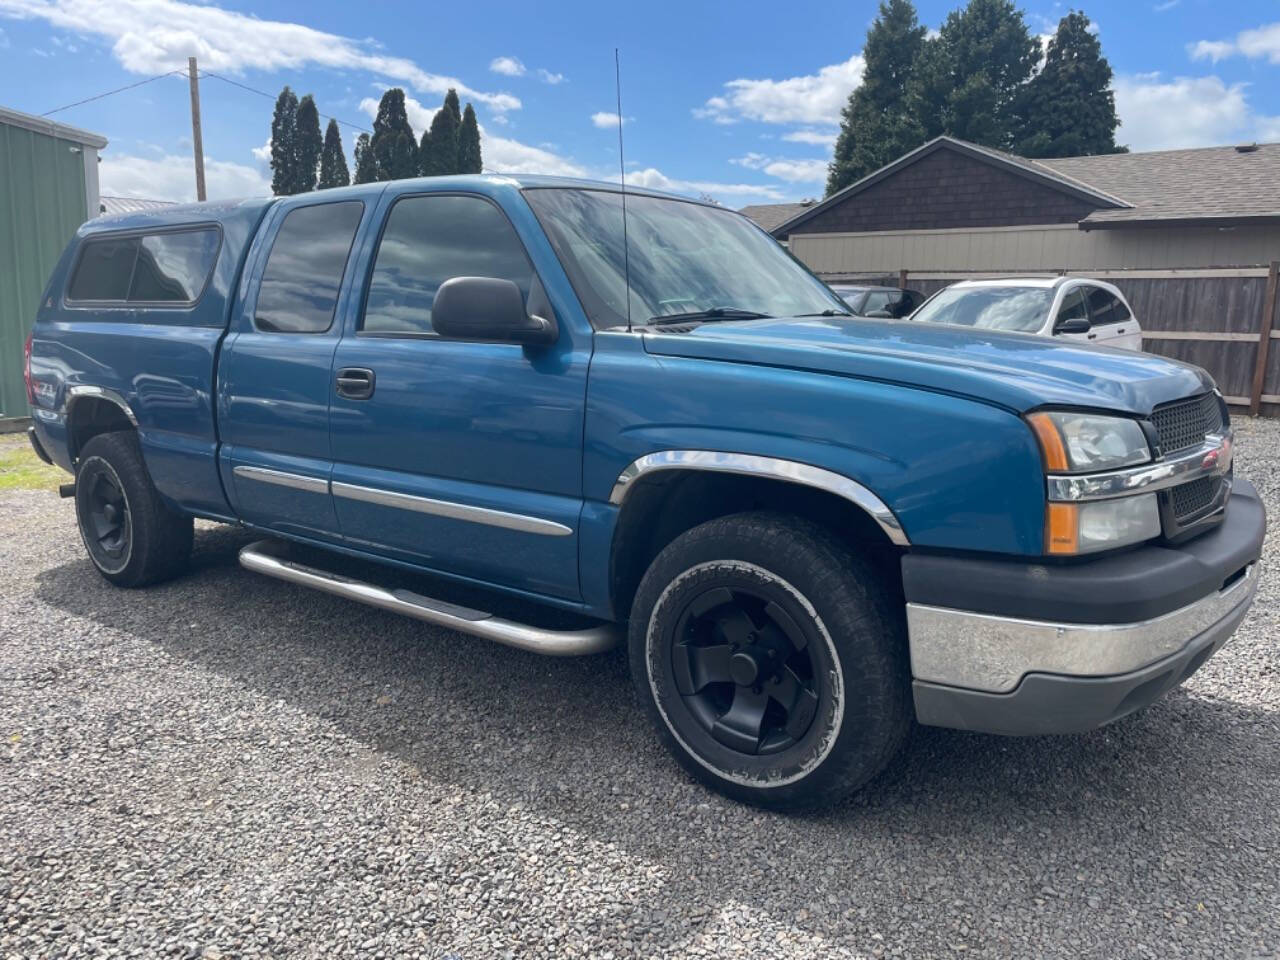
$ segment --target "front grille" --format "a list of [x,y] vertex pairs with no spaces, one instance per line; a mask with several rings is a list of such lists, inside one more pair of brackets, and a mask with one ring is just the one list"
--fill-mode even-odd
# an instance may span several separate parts
[[1151,416],[1158,435],[1162,454],[1167,456],[1201,444],[1207,434],[1219,432],[1223,426],[1221,407],[1216,396],[1212,393],[1173,403],[1157,408]]
[[1220,490],[1223,480],[1221,476],[1207,476],[1173,487],[1170,492],[1172,510],[1175,520],[1179,523],[1193,517],[1212,503]]

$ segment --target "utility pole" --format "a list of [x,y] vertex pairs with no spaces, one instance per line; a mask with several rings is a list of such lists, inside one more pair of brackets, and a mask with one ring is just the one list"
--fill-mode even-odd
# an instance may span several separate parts
[[197,197],[199,201],[206,201],[206,190],[203,152],[198,78],[196,58],[193,56],[188,58],[194,157]]

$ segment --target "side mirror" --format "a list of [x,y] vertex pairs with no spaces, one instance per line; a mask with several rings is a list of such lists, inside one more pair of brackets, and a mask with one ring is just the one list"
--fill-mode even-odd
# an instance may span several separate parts
[[444,282],[437,291],[432,308],[432,327],[443,337],[467,341],[508,342],[530,345],[549,345],[557,339],[558,329],[554,319],[528,315],[518,286],[510,280],[478,277],[455,277]]
[[1081,334],[1089,332],[1091,328],[1091,322],[1086,318],[1077,317],[1059,320],[1055,325],[1053,331],[1054,335],[1063,334]]
[[865,318],[886,319],[893,319],[894,317],[890,311],[882,309],[878,309],[864,314]]

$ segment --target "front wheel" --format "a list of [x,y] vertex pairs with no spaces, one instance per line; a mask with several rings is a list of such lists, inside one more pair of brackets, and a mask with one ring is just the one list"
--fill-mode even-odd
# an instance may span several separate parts
[[903,619],[886,601],[882,580],[870,565],[817,525],[796,517],[749,512],[713,520],[684,533],[661,551],[641,581],[632,609],[629,643],[633,681],[659,734],[684,767],[701,781],[741,801],[778,809],[793,809],[835,802],[876,776],[899,749],[910,726],[909,687]]
[[75,499],[79,529],[90,558],[104,578],[121,587],[140,587],[171,578],[186,569],[193,543],[193,518],[178,513],[165,503],[150,480],[135,433],[122,431],[95,435],[84,445],[76,470]]

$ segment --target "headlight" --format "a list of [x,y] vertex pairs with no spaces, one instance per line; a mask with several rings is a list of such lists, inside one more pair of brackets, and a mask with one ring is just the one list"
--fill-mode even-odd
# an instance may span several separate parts
[[1046,529],[1046,552],[1053,555],[1074,555],[1114,548],[1147,540],[1159,536],[1162,530],[1156,493],[1150,493],[1113,499],[1075,503],[1048,503]]
[[1144,432],[1136,421],[1125,418],[1091,414],[1054,411],[1034,413],[1027,418],[1038,439],[1047,471],[1073,473],[1106,471],[1149,462],[1151,454]]

